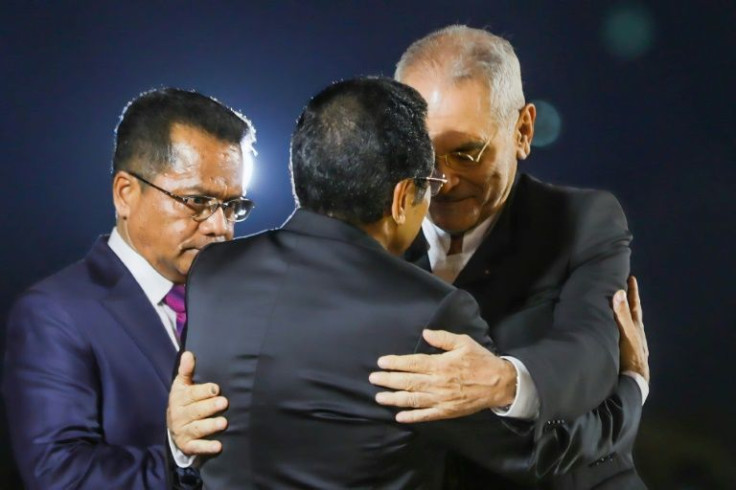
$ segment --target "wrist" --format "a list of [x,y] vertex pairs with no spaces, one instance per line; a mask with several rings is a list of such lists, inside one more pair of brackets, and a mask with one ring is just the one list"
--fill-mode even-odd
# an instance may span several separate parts
[[503,359],[506,370],[506,385],[505,395],[504,406],[509,406],[513,403],[516,398],[517,394],[518,382],[518,372],[515,366],[510,361]]
[[500,368],[497,372],[498,378],[494,388],[491,391],[491,398],[489,401],[489,408],[496,409],[507,410],[513,403],[516,397],[518,381],[518,373],[516,367],[509,361],[505,359],[500,359],[502,362]]

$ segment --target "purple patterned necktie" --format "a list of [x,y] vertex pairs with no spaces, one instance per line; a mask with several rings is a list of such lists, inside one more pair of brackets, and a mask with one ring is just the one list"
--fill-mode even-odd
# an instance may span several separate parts
[[164,298],[164,303],[170,307],[176,314],[176,331],[177,339],[181,340],[181,337],[186,324],[187,317],[186,313],[185,296],[185,285],[174,285],[170,291]]

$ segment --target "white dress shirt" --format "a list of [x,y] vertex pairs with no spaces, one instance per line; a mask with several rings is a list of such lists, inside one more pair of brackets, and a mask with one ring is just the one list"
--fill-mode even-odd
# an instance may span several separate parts
[[[164,303],[164,299],[174,284],[159,273],[136,251],[126,242],[122,238],[115,227],[108,238],[108,245],[115,254],[120,259],[139,285],[161,319],[162,325],[172,342],[174,348],[178,351],[180,347],[176,334],[176,312]],[[187,467],[193,464],[195,458],[186,456],[177,448],[168,433],[169,442],[176,464],[181,467]]]
[[[485,220],[472,229],[464,233],[461,253],[447,255],[451,241],[451,235],[438,227],[428,218],[422,222],[422,231],[429,245],[428,254],[432,273],[450,284],[454,283],[461,272],[495,224],[495,216]],[[504,409],[493,409],[495,413],[500,416],[529,420],[536,418],[539,412],[539,398],[537,390],[525,365],[519,360],[510,356],[501,356],[515,366],[517,377],[516,395],[512,404]]]
[[172,282],[164,277],[145,259],[126,242],[122,238],[115,227],[111,232],[108,242],[110,249],[115,253],[132,275],[141,288],[161,320],[162,325],[176,350],[179,351],[179,344],[176,334],[176,313],[167,305],[163,301],[173,286]]

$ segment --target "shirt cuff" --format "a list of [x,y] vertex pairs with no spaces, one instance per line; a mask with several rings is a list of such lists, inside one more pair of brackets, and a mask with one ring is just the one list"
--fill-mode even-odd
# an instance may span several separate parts
[[509,356],[501,356],[501,358],[510,362],[516,369],[516,379],[517,385],[515,398],[511,405],[507,407],[492,409],[495,414],[502,417],[507,417],[524,420],[533,420],[537,418],[539,414],[540,403],[538,392],[529,372],[523,363],[516,358]]
[[633,378],[636,382],[641,392],[642,398],[642,407],[647,399],[650,391],[649,384],[644,377],[640,374],[636,372],[632,371],[625,371],[620,374]]
[[197,456],[188,456],[183,453],[175,444],[172,439],[170,431],[167,430],[167,436],[171,453],[173,457],[174,461],[179,468],[187,468],[193,465]]

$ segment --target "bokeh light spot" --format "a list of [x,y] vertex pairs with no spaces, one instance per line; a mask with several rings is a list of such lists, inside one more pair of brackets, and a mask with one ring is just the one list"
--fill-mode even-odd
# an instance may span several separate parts
[[532,141],[532,146],[539,147],[545,147],[554,143],[558,138],[561,132],[562,126],[562,119],[557,109],[549,102],[542,100],[536,100],[531,102],[536,106],[537,114],[535,125],[534,137]]
[[244,193],[246,196],[253,177],[255,158],[254,150],[250,146],[242,148],[243,160],[243,174],[242,179]]
[[652,15],[646,7],[637,3],[625,3],[614,7],[608,11],[604,20],[601,34],[604,46],[609,53],[619,58],[627,60],[638,58],[650,50],[653,45],[655,37],[655,23]]

